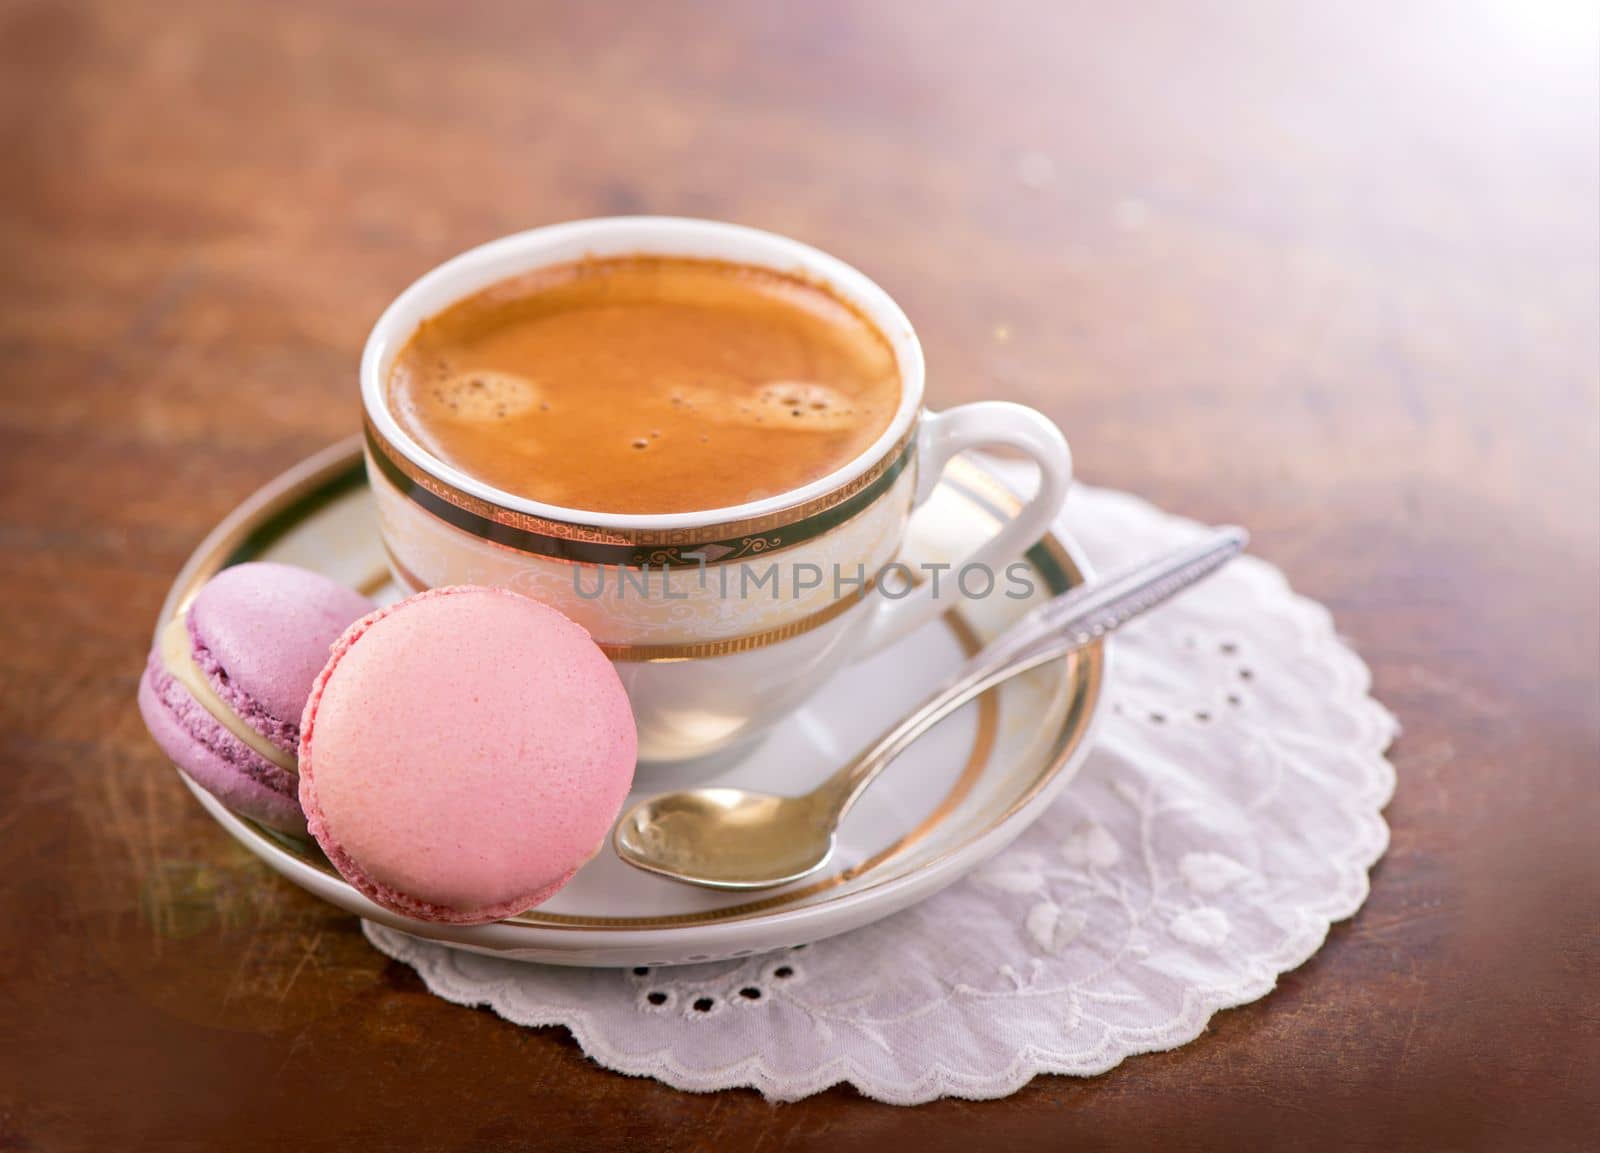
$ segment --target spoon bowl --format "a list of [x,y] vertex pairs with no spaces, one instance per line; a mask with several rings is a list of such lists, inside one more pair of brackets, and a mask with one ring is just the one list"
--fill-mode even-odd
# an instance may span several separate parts
[[834,823],[828,808],[818,803],[818,796],[785,797],[730,788],[713,787],[675,792],[651,798],[630,809],[619,822],[613,840],[616,853],[627,863],[641,869],[707,887],[728,890],[768,888],[798,880],[825,866],[835,848]]

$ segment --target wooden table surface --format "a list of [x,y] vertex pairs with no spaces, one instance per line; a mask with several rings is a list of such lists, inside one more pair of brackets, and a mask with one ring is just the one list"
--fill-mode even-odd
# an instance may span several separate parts
[[[0,800],[0,1150],[925,1149],[1593,1150],[1600,1123],[1600,883],[1594,828],[1600,813],[1600,36],[1590,4],[1177,4],[954,3],[588,5],[227,0],[183,6],[113,1],[0,5]],[[204,816],[143,730],[133,698],[155,612],[177,568],[208,527],[261,482],[357,427],[356,356],[389,297],[433,263],[488,237],[565,218],[645,211],[724,218],[790,233],[853,261],[900,298],[926,338],[934,406],[993,395],[1033,403],[1064,425],[1085,480],[1134,490],[1188,516],[1249,524],[1259,552],[1331,608],[1403,723],[1390,847],[1365,908],[1262,1002],[1220,1014],[1197,1042],[1090,1079],[1042,1078],[1007,1100],[893,1109],[841,1088],[796,1105],[771,1105],[749,1090],[698,1097],[598,1069],[562,1030],[528,1030],[440,1001],[365,944],[355,922],[272,876]]]

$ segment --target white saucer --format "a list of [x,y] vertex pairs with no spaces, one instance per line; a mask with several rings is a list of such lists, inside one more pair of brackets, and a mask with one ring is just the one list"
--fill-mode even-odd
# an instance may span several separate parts
[[[711,893],[634,871],[605,850],[550,902],[512,920],[465,928],[411,921],[372,904],[341,879],[312,843],[275,834],[233,813],[180,773],[203,806],[225,829],[278,872],[321,898],[365,918],[464,949],[550,964],[614,966],[701,962],[809,942],[873,922],[934,893],[971,870],[1013,840],[1070,781],[1089,749],[1105,675],[1106,653],[1100,645],[1005,683],[939,726],[902,755],[854,809],[841,830],[838,854],[821,876],[758,896]],[[997,596],[973,603],[841,674],[744,761],[715,780],[784,794],[807,789],[912,706],[964,657],[1035,604],[1083,579],[1084,568],[1070,544],[1050,536],[1029,553],[1036,593],[1023,601]],[[357,443],[353,438],[294,467],[244,502],[217,527],[185,565],[162,608],[163,623],[219,568],[256,558],[314,568],[383,599],[393,599]],[[979,466],[958,460],[912,524],[905,553],[923,561],[959,561],[1017,502]],[[642,768],[631,801],[664,788]]]

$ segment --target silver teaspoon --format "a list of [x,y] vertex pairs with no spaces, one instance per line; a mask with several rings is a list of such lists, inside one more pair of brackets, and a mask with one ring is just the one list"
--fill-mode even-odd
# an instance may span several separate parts
[[1249,538],[1242,528],[1222,528],[1195,543],[1105,579],[1082,585],[1041,605],[964,664],[940,689],[815,789],[801,796],[778,796],[724,786],[664,793],[641,801],[623,814],[613,834],[614,850],[627,864],[677,881],[720,890],[755,890],[794,882],[824,867],[835,849],[837,827],[861,795],[896,756],[931,727],[991,687],[1093,642],[1212,573],[1243,550]]

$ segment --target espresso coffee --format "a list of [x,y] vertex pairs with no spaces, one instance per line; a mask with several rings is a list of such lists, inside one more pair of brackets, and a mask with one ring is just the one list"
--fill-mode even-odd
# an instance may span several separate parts
[[684,258],[634,256],[588,260],[556,266],[494,285],[424,322],[399,354],[388,379],[388,402],[399,424],[424,447],[458,470],[507,492],[558,506],[609,513],[651,514],[716,509],[781,494],[827,475],[864,452],[889,426],[901,398],[895,356],[886,339],[860,312],[820,284],[766,269]]

